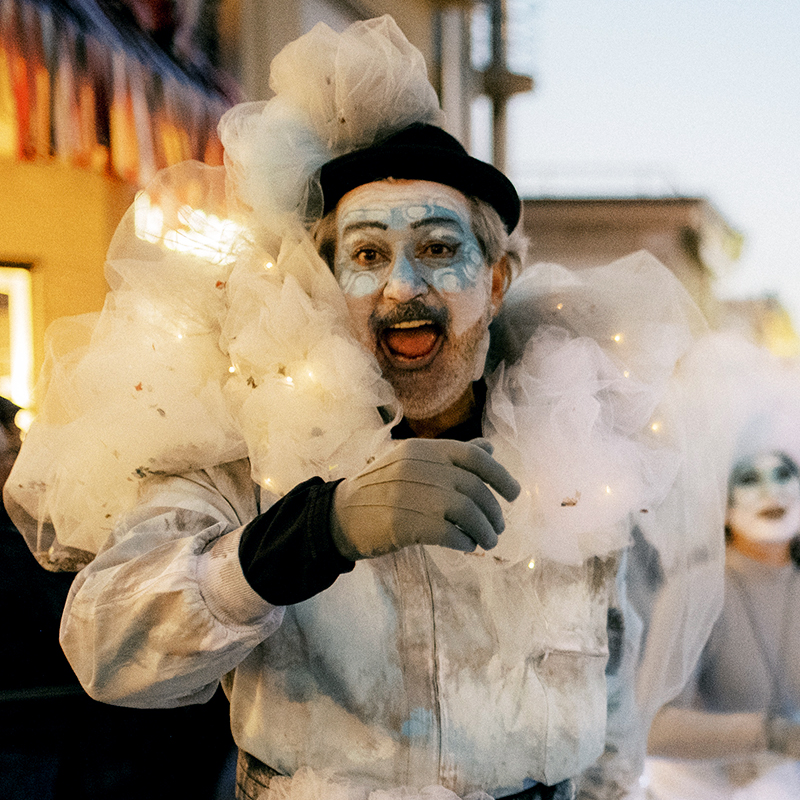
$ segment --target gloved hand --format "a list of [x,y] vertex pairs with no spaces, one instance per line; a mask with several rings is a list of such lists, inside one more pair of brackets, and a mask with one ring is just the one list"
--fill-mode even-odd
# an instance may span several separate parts
[[767,744],[768,749],[785,755],[795,759],[800,759],[800,723],[793,719],[778,715],[769,715],[766,722]]
[[335,491],[332,515],[332,533],[334,542],[342,555],[351,560],[375,557],[415,544],[437,545],[471,553],[479,544],[485,551],[495,546],[505,525],[500,506],[489,487],[493,488],[508,501],[514,500],[520,492],[520,485],[491,455],[493,448],[486,440],[478,439],[468,442],[440,439],[409,439],[401,442],[389,453],[373,462],[359,474],[340,483]]

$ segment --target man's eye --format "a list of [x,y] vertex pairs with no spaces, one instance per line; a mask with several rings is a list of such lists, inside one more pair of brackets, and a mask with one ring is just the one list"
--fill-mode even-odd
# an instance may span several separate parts
[[793,473],[787,466],[783,465],[776,468],[775,473],[775,477],[778,482],[785,482],[789,480],[793,477]]
[[754,485],[759,483],[760,477],[757,471],[753,470],[749,470],[741,473],[738,477],[736,482],[740,485],[746,486],[749,485]]
[[431,257],[435,258],[450,257],[455,254],[456,248],[443,242],[433,242],[425,245],[422,250],[422,255],[425,257]]
[[374,266],[382,261],[382,257],[379,251],[373,248],[359,248],[353,255],[353,259],[358,265],[366,267]]

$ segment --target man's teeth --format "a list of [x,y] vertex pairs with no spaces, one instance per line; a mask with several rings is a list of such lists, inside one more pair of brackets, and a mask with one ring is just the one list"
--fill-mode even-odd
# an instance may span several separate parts
[[432,324],[430,320],[416,320],[410,321],[400,322],[390,326],[395,329],[404,329],[415,328],[424,326]]

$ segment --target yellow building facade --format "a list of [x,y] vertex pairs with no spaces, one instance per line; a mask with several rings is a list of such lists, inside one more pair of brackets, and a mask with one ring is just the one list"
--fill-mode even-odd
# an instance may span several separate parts
[[1,362],[0,393],[22,407],[31,406],[34,379],[44,360],[46,327],[57,317],[101,310],[107,289],[103,269],[105,254],[117,223],[133,198],[134,187],[120,180],[57,162],[27,163],[0,159],[0,301],[5,297],[0,334]]

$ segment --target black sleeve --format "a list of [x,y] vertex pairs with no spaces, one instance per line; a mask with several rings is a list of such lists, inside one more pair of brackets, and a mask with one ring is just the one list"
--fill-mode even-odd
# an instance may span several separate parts
[[339,575],[351,571],[355,564],[341,555],[335,546],[331,533],[330,515],[334,491],[339,482],[326,482],[317,477],[300,484],[246,526],[242,533],[239,548],[239,558],[245,578],[253,589],[268,602],[274,605],[289,605],[308,599],[332,585]]

